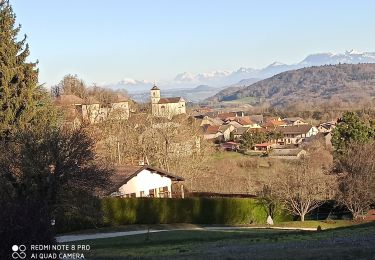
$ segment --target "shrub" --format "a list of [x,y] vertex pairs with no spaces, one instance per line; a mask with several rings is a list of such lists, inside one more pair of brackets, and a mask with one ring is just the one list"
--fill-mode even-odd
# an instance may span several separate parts
[[[122,199],[124,198],[106,198],[102,200],[104,215],[104,223],[115,225],[138,224],[184,223],[207,224],[243,224],[254,223],[265,224],[267,215],[257,199],[239,198],[196,198],[178,199],[138,198]],[[291,217],[282,210],[278,210],[274,220],[277,222],[291,219]]]
[[50,215],[45,203],[35,199],[19,197],[21,198],[13,198],[7,201],[0,197],[0,236],[1,240],[0,253],[0,259],[11,259],[12,245],[24,245],[29,248],[30,245],[37,244],[49,245],[55,243],[54,234],[51,225]]

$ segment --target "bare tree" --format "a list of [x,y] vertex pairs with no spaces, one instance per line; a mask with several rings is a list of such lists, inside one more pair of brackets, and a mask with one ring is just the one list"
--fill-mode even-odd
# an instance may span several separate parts
[[272,188],[272,185],[266,184],[264,184],[262,189],[258,194],[258,196],[260,200],[261,205],[263,206],[267,215],[272,217],[273,219],[276,213],[277,209],[277,208],[279,204],[279,200],[275,192]]
[[339,187],[337,195],[337,200],[348,208],[352,214],[354,219],[358,219],[365,212],[369,209],[371,204],[375,202],[375,153],[374,148],[375,142],[364,144],[352,144],[344,155],[340,159],[337,166],[341,176],[339,178]]
[[96,137],[101,140],[97,146],[97,152],[109,162],[117,164],[127,165],[136,164],[141,160],[148,164],[154,165],[160,168],[174,173],[185,178],[186,182],[186,186],[190,191],[194,190],[204,182],[208,185],[212,183],[212,178],[207,178],[203,175],[207,173],[207,163],[213,150],[211,144],[201,138],[200,128],[195,121],[185,115],[181,115],[170,120],[163,118],[156,118],[151,115],[140,113],[129,118],[129,120],[109,120],[104,123],[90,126],[98,136]]
[[55,86],[55,88],[59,88],[61,90],[57,91],[61,94],[73,94],[81,98],[85,98],[87,95],[87,89],[85,84],[82,79],[79,79],[77,75],[74,75],[68,74],[59,82],[58,86]]
[[276,197],[281,201],[289,212],[300,217],[301,221],[304,221],[305,215],[321,205],[322,205],[332,187],[332,183],[333,177],[325,174],[321,166],[308,157],[304,159],[300,160],[296,163],[290,163],[287,168],[283,170],[283,172],[279,174],[279,178],[272,183],[272,189],[275,193]]

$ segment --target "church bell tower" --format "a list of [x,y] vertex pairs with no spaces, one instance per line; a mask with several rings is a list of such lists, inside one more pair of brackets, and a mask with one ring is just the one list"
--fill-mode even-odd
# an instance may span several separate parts
[[151,90],[151,103],[153,104],[157,104],[159,102],[160,98],[160,90],[155,84]]

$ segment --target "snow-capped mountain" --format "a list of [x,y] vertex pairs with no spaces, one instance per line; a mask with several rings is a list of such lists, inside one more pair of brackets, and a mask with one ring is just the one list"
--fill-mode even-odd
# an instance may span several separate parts
[[[218,70],[202,73],[192,73],[186,72],[176,75],[174,79],[168,80],[158,81],[155,83],[166,89],[172,89],[193,88],[199,85],[208,85],[212,87],[221,87],[234,84],[238,85],[239,82],[244,79],[254,79],[252,78],[262,79],[267,78],[279,73],[290,70],[313,66],[317,66],[331,64],[347,63],[351,64],[364,63],[375,63],[375,52],[361,52],[354,50],[350,50],[343,53],[320,53],[308,55],[305,59],[298,63],[292,64],[286,64],[279,62],[275,62],[262,69],[257,69],[241,67],[237,70],[232,71]],[[106,84],[102,84],[108,87],[116,89],[124,88],[130,92],[130,93],[147,91],[153,83],[153,81],[128,79],[125,79],[115,83]]]
[[365,52],[360,52],[352,49],[352,50],[346,52],[342,54],[324,53],[317,54],[313,54],[308,56],[301,62],[300,63],[301,65],[310,66],[328,64],[349,63],[349,64],[366,63],[374,63],[375,61],[375,53]]

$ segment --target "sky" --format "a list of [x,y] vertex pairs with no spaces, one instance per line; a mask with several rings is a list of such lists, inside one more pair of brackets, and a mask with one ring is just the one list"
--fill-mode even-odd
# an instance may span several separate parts
[[76,74],[88,84],[116,82],[125,78],[154,81],[172,78],[183,72],[199,73],[215,70],[234,70],[241,67],[262,68],[275,61],[291,64],[301,61],[309,54],[324,52],[341,52],[352,49],[375,52],[375,1],[316,0],[312,1],[284,0],[257,0],[128,0],[66,0],[62,1],[40,0],[10,0],[18,21],[22,26],[21,34],[27,34],[31,52],[30,60],[39,60],[39,81],[48,85],[56,84],[67,74]]

